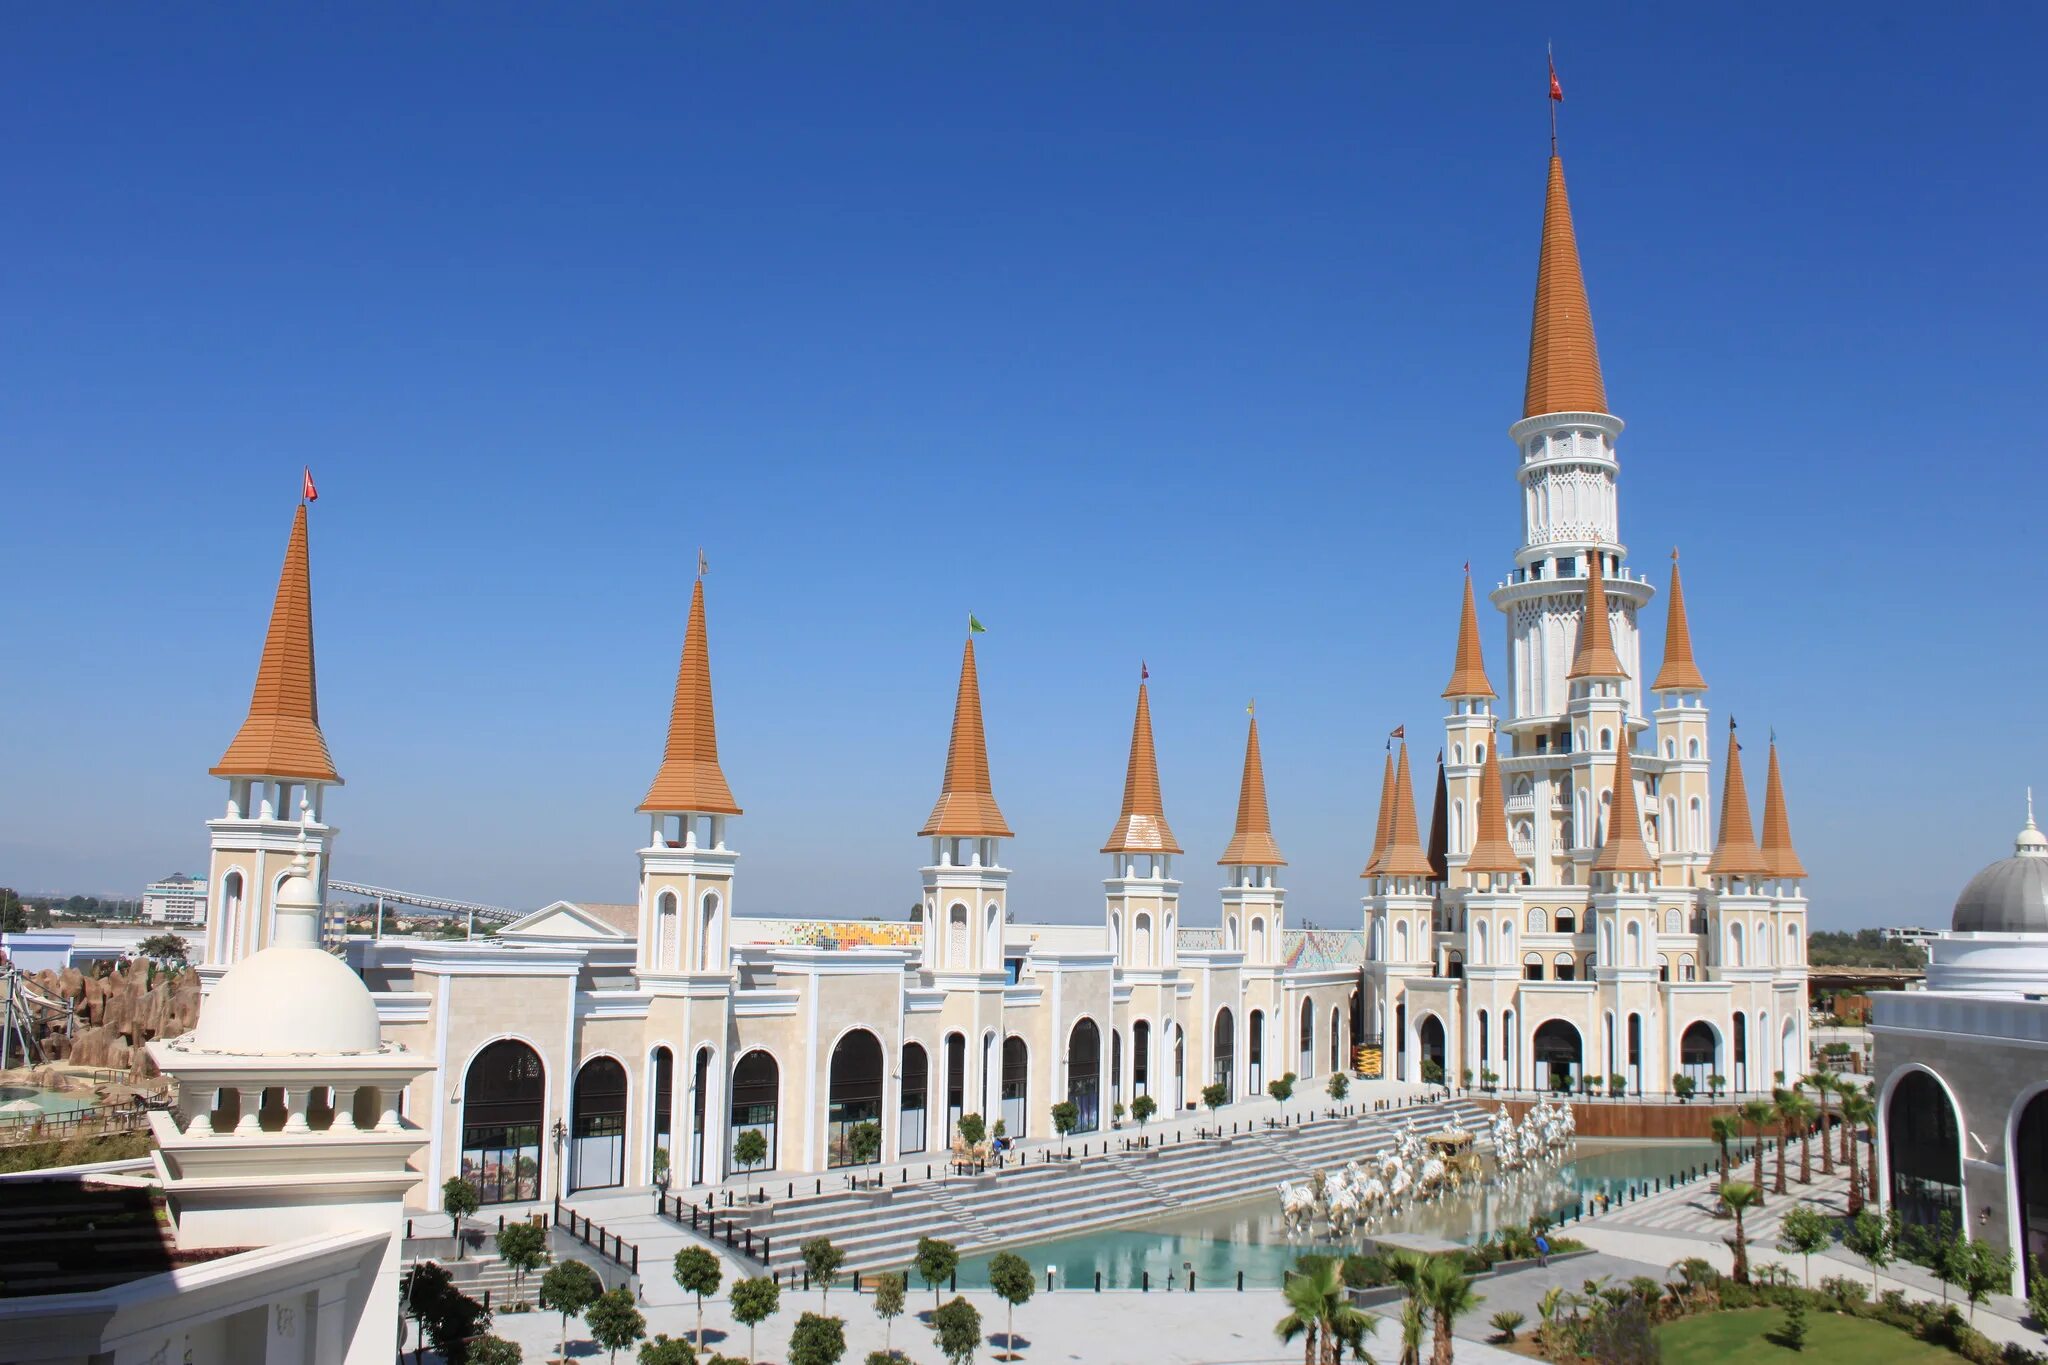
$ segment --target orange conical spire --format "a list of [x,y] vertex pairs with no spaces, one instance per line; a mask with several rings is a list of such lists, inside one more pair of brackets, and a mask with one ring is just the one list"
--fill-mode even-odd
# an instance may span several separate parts
[[1235,825],[1233,835],[1218,865],[1284,866],[1285,862],[1272,836],[1256,717],[1249,724]]
[[1672,565],[1666,627],[1664,661],[1652,686],[1652,692],[1669,690],[1698,692],[1707,690],[1707,684],[1694,661],[1678,561],[1678,551],[1672,551]]
[[1433,878],[1440,882],[1448,879],[1447,777],[1441,749],[1437,761],[1435,792],[1427,852]]
[[340,784],[318,721],[306,506],[302,501],[295,513],[247,717],[211,774],[218,776],[279,778]]
[[1164,817],[1146,682],[1140,681],[1120,817],[1101,851],[1106,853],[1175,854],[1182,853]]
[[1621,873],[1653,873],[1657,869],[1642,835],[1642,821],[1632,770],[1632,750],[1625,733],[1619,746],[1605,840],[1592,866],[1595,872]]
[[1805,878],[1807,874],[1792,844],[1783,791],[1777,750],[1773,739],[1769,747],[1766,793],[1762,829],[1761,857],[1769,876],[1786,879]]
[[639,812],[685,812],[726,815],[741,815],[721,768],[718,756],[706,631],[703,581],[700,575],[694,585],[676,683],[664,757]]
[[1504,788],[1498,761],[1498,742],[1488,745],[1483,767],[1479,803],[1474,819],[1477,838],[1464,863],[1464,870],[1473,873],[1520,873],[1523,869],[1508,837],[1504,805]]
[[942,791],[919,837],[1013,837],[992,794],[973,640],[970,633],[964,648]]
[[1525,417],[1558,412],[1606,412],[1606,398],[1561,161],[1555,154],[1550,158],[1525,397]]
[[1390,839],[1395,788],[1395,762],[1390,748],[1385,756],[1374,840],[1368,861],[1360,877],[1372,877],[1378,875],[1389,846]]
[[1465,574],[1461,620],[1453,674],[1440,696],[1447,698],[1470,697],[1492,697],[1496,695],[1485,670],[1469,566]]
[[1597,544],[1589,555],[1589,571],[1577,649],[1567,676],[1568,680],[1587,678],[1621,678],[1627,675],[1613,648],[1603,576],[1603,552]]
[[1427,878],[1432,874],[1431,862],[1422,845],[1416,820],[1413,789],[1407,747],[1404,740],[1398,759],[1388,848],[1380,863],[1379,876]]
[[1740,745],[1731,719],[1723,791],[1723,798],[1717,842],[1708,867],[1709,875],[1749,876],[1765,873],[1768,869],[1753,836],[1752,818],[1740,758]]

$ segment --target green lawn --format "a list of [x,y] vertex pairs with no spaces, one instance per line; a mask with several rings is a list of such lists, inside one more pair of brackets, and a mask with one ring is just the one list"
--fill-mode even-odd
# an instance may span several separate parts
[[1785,1316],[1781,1308],[1702,1313],[1655,1329],[1665,1365],[1744,1365],[1754,1362],[1788,1365],[1803,1359],[1838,1362],[1851,1359],[1887,1365],[1953,1365],[1961,1358],[1944,1349],[1921,1342],[1884,1323],[1809,1310],[1804,1351],[1795,1352],[1766,1337],[1779,1331]]

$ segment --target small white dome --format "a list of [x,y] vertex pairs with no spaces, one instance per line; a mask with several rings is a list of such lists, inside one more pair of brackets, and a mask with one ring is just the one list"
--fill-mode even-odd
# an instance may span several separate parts
[[204,1001],[194,1037],[195,1047],[202,1051],[247,1056],[374,1053],[380,1048],[381,1032],[376,1006],[366,985],[345,963],[316,947],[281,945],[264,949],[230,968]]

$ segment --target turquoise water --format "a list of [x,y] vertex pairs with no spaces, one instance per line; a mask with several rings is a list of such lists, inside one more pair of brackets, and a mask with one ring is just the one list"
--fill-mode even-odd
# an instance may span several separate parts
[[[1297,1256],[1311,1249],[1356,1250],[1361,1238],[1341,1244],[1286,1233],[1276,1192],[1269,1191],[1243,1200],[1168,1214],[1138,1223],[1010,1248],[1030,1263],[1042,1282],[1046,1266],[1055,1266],[1058,1287],[1091,1288],[1099,1270],[1106,1288],[1138,1288],[1149,1271],[1152,1289],[1163,1290],[1170,1274],[1176,1287],[1184,1287],[1191,1267],[1199,1286],[1230,1286],[1241,1269],[1247,1286],[1277,1287]],[[1377,1223],[1364,1235],[1417,1234],[1463,1244],[1482,1242],[1498,1228],[1556,1212],[1598,1191],[1616,1195],[1628,1184],[1660,1180],[1713,1163],[1717,1150],[1711,1142],[1623,1142],[1581,1139],[1567,1162],[1545,1171],[1512,1173],[1428,1203],[1413,1203]],[[961,1285],[986,1283],[988,1256],[963,1258],[957,1277]]]
[[[0,1106],[19,1101],[26,1101],[42,1109],[46,1115],[55,1117],[93,1108],[98,1101],[92,1094],[46,1090],[37,1087],[18,1085],[0,1085]],[[0,1124],[32,1121],[32,1117],[26,1115],[0,1114]]]

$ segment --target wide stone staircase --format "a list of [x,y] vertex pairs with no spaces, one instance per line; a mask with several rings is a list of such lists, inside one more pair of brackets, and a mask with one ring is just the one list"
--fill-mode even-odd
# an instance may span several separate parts
[[1486,1112],[1470,1101],[1461,1100],[1198,1140],[1029,1164],[996,1173],[872,1191],[847,1191],[778,1202],[749,1220],[757,1236],[767,1236],[771,1271],[800,1269],[802,1242],[823,1235],[844,1251],[846,1271],[893,1269],[911,1264],[919,1237],[940,1237],[968,1254],[1144,1218],[1182,1207],[1220,1203],[1274,1190],[1278,1183],[1386,1151],[1411,1119],[1425,1135],[1450,1124],[1464,1127],[1484,1141]]

